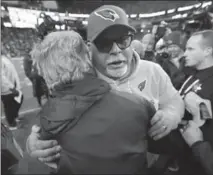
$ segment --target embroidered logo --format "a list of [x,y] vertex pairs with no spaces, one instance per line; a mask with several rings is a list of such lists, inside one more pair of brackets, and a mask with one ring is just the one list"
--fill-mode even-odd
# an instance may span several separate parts
[[138,85],[138,88],[140,91],[144,91],[142,90],[144,89],[146,84],[146,80],[145,80]]
[[114,10],[110,9],[102,9],[100,10],[95,12],[95,16],[96,15],[104,19],[105,20],[111,20],[109,21],[115,22],[116,19],[121,18],[119,16]]

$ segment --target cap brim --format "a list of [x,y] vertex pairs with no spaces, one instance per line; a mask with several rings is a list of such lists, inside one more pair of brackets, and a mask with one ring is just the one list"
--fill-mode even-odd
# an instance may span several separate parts
[[92,42],[99,36],[104,32],[105,32],[113,27],[113,28],[116,27],[120,27],[118,26],[122,27],[126,27],[125,28],[130,30],[130,31],[135,33],[136,31],[137,30],[133,27],[129,25],[121,24],[113,24],[115,25],[111,25],[107,27],[103,30],[95,35],[90,41]]

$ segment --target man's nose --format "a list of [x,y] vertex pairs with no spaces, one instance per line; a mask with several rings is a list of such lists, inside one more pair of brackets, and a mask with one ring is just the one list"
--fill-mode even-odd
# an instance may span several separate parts
[[112,49],[111,47],[110,54],[117,54],[121,52],[121,50],[118,46],[117,43],[113,42]]

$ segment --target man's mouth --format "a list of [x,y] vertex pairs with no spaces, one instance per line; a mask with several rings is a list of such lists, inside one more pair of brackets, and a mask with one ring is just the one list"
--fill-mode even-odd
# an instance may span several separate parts
[[108,62],[108,66],[112,67],[113,68],[119,68],[125,65],[126,62],[124,61],[118,60],[120,61],[116,61],[109,63]]

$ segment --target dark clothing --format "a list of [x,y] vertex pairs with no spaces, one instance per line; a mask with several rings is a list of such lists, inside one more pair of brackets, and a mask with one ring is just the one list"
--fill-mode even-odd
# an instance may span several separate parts
[[8,122],[9,126],[13,126],[12,127],[16,126],[16,121],[14,120],[18,117],[18,113],[21,106],[23,102],[23,94],[22,97],[21,101],[19,104],[14,98],[14,94],[9,94],[7,95],[1,95],[1,99],[4,107],[4,110],[7,122]]
[[[183,174],[184,173],[188,175],[200,174],[204,175],[205,173],[209,175],[213,175],[213,135],[212,137],[213,129],[213,119],[211,119],[206,121],[204,125],[200,127],[203,133],[204,138],[204,142],[200,142],[193,145],[191,149],[185,151],[180,159],[180,163]],[[192,76],[182,89],[181,92],[181,96],[185,93],[187,93],[186,90],[191,84],[197,80],[199,80],[198,84],[194,85],[189,92],[192,91],[196,92],[201,98],[210,100],[212,109],[213,111],[213,67],[212,67],[205,69],[194,72]],[[192,118],[191,114],[187,112],[184,117],[186,118],[184,119],[192,119]],[[199,83],[200,90],[197,88]]]
[[25,74],[27,76],[32,83],[33,91],[33,96],[36,97],[39,104],[40,106],[41,104],[41,98],[44,94],[48,99],[49,95],[49,94],[47,86],[45,81],[43,77],[38,74],[38,71],[35,65],[33,65],[33,62],[29,54],[26,54],[24,58],[24,63],[23,61]]
[[161,57],[157,58],[156,59],[158,64],[162,65],[161,66],[168,75],[170,78],[173,85],[176,89],[180,89],[180,88],[184,81],[186,77],[184,70],[184,59],[180,59],[180,68],[176,68],[178,67],[172,63],[169,58],[162,58],[164,57],[160,58]]
[[104,81],[88,75],[85,79],[68,84],[61,87],[57,87],[53,93],[53,97],[48,100],[40,114],[41,126],[42,130],[41,137],[44,139],[56,139],[62,147],[62,155],[59,161],[59,169],[57,170],[59,174],[115,174],[142,174],[147,175],[146,153],[147,151],[147,133],[149,122],[155,111],[153,106],[147,101],[125,92],[118,92],[110,89],[109,85]]
[[145,51],[144,57],[143,60],[145,60],[155,62],[155,55],[154,51]]
[[33,62],[29,54],[26,54],[24,58],[23,63],[25,74],[32,82],[34,76],[32,72],[33,66]]
[[20,159],[21,159],[21,155],[17,148],[16,147],[14,143],[14,139],[12,133],[5,125],[1,123],[1,174],[5,174],[12,173],[12,167],[16,164],[17,164]]

